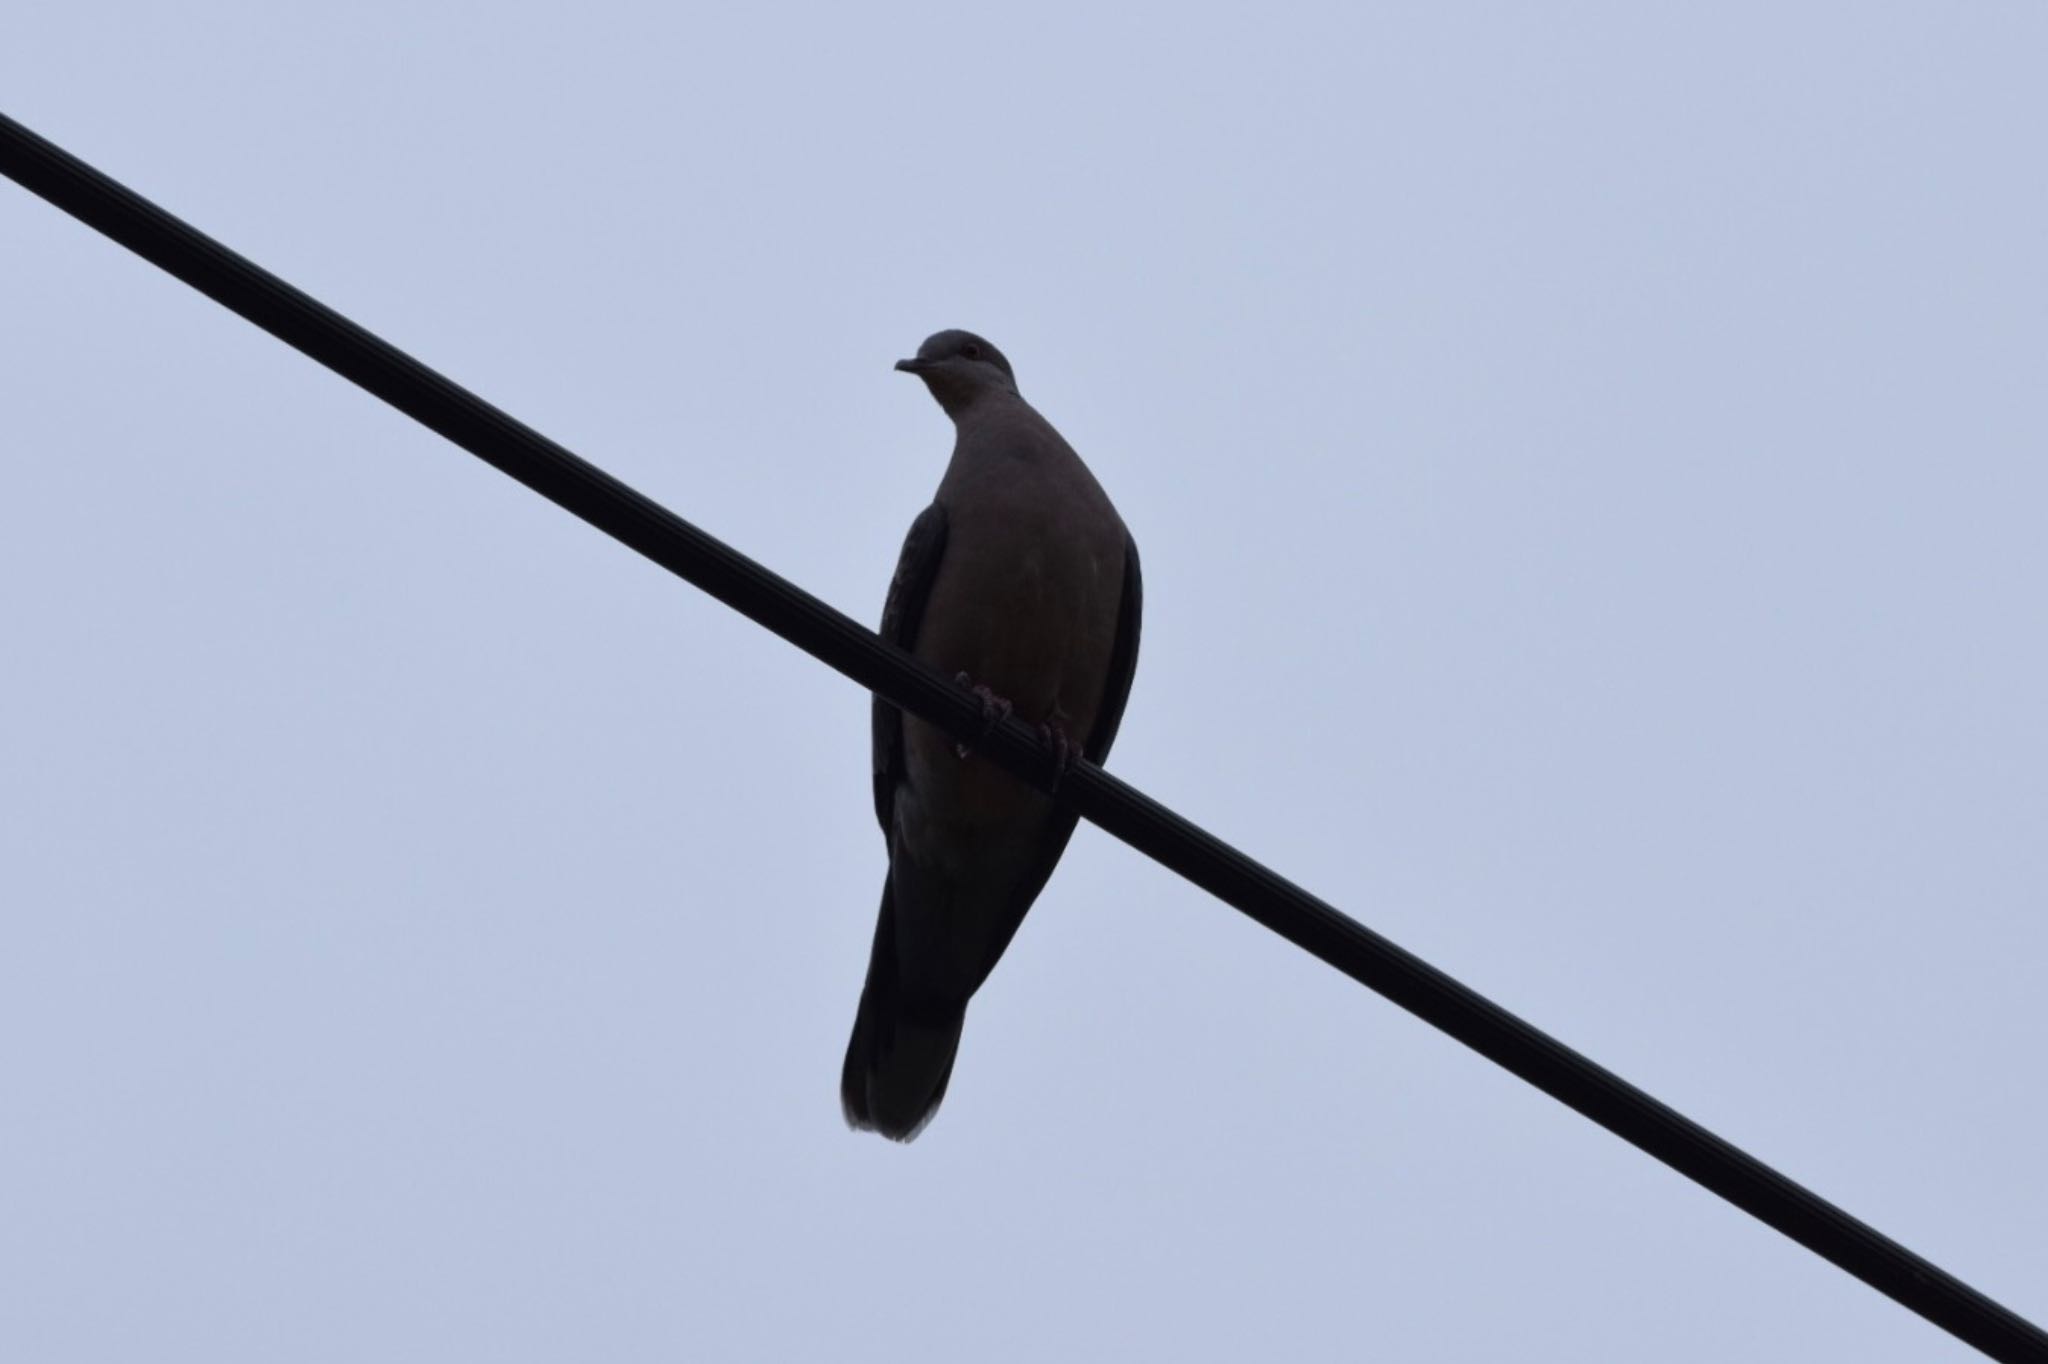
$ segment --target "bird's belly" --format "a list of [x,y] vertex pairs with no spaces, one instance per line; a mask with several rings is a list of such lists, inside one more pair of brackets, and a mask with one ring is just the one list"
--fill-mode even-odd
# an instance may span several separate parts
[[963,758],[953,738],[918,718],[906,716],[904,735],[908,791],[899,794],[899,803],[907,795],[909,807],[900,811],[899,830],[914,845],[945,849],[962,869],[985,865],[983,837],[993,831],[1011,832],[1050,814],[1051,801],[995,764],[971,753]]
[[906,718],[907,778],[897,789],[891,870],[900,970],[905,986],[939,998],[967,998],[980,986],[1028,905],[1021,889],[1043,863],[1045,842],[1059,813],[1051,800],[980,757],[959,758],[951,739],[922,722]]

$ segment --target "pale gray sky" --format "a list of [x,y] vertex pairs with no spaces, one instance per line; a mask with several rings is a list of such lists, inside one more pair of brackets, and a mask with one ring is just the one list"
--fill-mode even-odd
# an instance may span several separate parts
[[[14,3],[0,50],[0,107],[864,620],[949,445],[942,416],[890,363],[944,325],[984,330],[1116,497],[1146,556],[1147,639],[1115,770],[2037,1321],[2048,1318],[2042,962],[2048,955],[2048,459],[2046,12],[2032,4],[1419,4],[1243,9]],[[1089,828],[972,1012],[946,1109],[908,1150],[844,1130],[835,1091],[884,864],[867,792],[866,698],[835,676],[23,192],[0,183],[0,902],[0,1357],[18,1361],[1093,1360],[1960,1361],[1965,1347]]]

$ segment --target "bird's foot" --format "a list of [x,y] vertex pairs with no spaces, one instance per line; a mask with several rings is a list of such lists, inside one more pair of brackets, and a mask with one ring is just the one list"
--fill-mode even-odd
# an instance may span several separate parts
[[1079,751],[1078,746],[1073,743],[1062,722],[1063,717],[1055,713],[1039,726],[1040,738],[1054,747],[1054,770],[1050,790],[1055,793],[1066,774],[1071,771]]
[[[970,689],[981,702],[983,728],[976,742],[985,739],[1011,715],[1014,706],[1009,700],[997,694],[985,684],[976,683],[968,672],[962,671],[956,675],[956,682]],[[962,760],[970,756],[973,745],[966,743],[955,743],[956,753]]]

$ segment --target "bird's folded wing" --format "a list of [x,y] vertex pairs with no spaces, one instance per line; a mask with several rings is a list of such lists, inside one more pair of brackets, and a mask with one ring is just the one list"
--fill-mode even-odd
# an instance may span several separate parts
[[1099,766],[1105,762],[1118,732],[1134,676],[1141,628],[1142,606],[1142,581],[1139,557],[1133,537],[1126,536],[1120,606],[1111,660],[1095,721],[1083,749],[1087,758]]
[[[949,533],[946,513],[942,505],[935,501],[915,519],[907,535],[886,598],[879,634],[885,640],[907,650],[913,649]],[[893,704],[876,695],[872,702],[873,784],[876,813],[886,840],[892,838],[892,817],[895,787],[904,778],[903,713]]]

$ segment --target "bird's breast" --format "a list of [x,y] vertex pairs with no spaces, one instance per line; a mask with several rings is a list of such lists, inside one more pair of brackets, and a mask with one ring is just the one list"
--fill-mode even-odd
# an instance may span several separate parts
[[[1085,745],[1095,721],[1114,646],[1121,597],[1125,533],[1107,501],[1077,503],[1051,497],[1018,479],[1021,486],[986,488],[949,506],[949,532],[944,561],[935,577],[914,652],[948,675],[964,672],[1013,704],[1016,718],[1035,725],[1057,720],[1077,747]],[[905,732],[912,781],[940,812],[976,823],[1002,821],[1043,798],[983,761],[961,758],[946,735],[911,718]]]
[[1037,724],[1059,706],[1066,716],[1078,718],[1084,705],[1091,718],[1097,696],[1076,694],[1076,688],[1098,687],[1108,665],[1121,584],[1121,541],[1116,543],[1114,559],[1103,537],[1080,533],[1071,525],[1032,523],[1042,519],[1025,510],[1007,524],[977,528],[969,517],[949,534],[947,558],[935,580],[916,652],[945,672],[966,672],[1012,702],[1021,716]]

